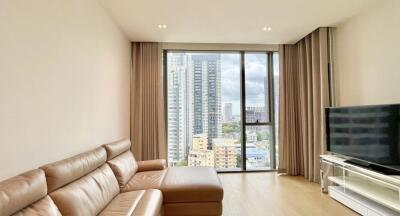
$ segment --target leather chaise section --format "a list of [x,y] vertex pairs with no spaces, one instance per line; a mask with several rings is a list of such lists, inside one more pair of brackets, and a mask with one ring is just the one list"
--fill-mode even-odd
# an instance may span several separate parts
[[151,171],[141,172],[136,173],[133,177],[121,190],[121,192],[134,191],[134,190],[155,189],[159,189],[165,176],[166,172],[166,170],[159,170],[155,171]]
[[10,215],[14,213],[39,200],[47,195],[47,189],[45,175],[43,171],[39,169],[36,169],[11,178],[0,183],[0,215]]
[[79,178],[89,173],[99,167],[105,163],[107,158],[105,148],[100,147],[91,151],[80,154],[70,158],[53,163],[41,167],[45,172],[47,180],[48,192],[51,192]]
[[168,170],[166,175],[160,188],[163,193],[164,203],[177,203],[200,202],[221,202],[223,198],[223,189],[216,172],[214,168],[206,167],[172,167],[168,169]]
[[50,196],[58,207],[62,215],[69,216],[69,215],[74,216],[83,215],[81,216],[97,215],[119,192],[119,188],[118,183],[110,167],[106,163],[104,165],[92,172],[76,181],[69,184],[51,193]]
[[156,159],[158,160],[153,160],[139,161],[138,164],[138,172],[148,171],[161,170],[166,169],[167,167],[167,165],[166,160],[162,159]]
[[103,145],[107,152],[107,160],[110,160],[114,158],[124,152],[130,150],[131,144],[130,139],[124,139],[112,143]]
[[138,168],[138,166],[135,159],[133,155],[130,151],[126,151],[126,152],[112,159],[107,162],[110,166],[114,173],[118,181],[121,190],[134,175],[136,172]]
[[59,210],[53,201],[49,196],[46,196],[46,197],[28,207],[13,215],[14,216],[61,216],[61,214]]

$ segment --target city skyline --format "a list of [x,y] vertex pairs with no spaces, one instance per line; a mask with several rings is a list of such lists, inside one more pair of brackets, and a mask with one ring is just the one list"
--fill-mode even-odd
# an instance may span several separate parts
[[[168,159],[171,166],[213,166],[217,168],[236,168],[241,167],[242,155],[241,156],[242,140],[240,105],[241,96],[240,71],[240,54],[222,53],[189,53],[172,52],[167,55],[168,89]],[[246,118],[247,122],[269,122],[269,111],[268,92],[269,80],[267,70],[267,55],[263,53],[251,53],[245,56],[246,61]],[[246,156],[246,161],[250,166],[265,167],[270,165],[270,155],[266,153],[271,150],[272,134],[270,128],[253,126],[255,127],[247,127],[245,132],[248,137],[254,137],[246,142],[246,148],[248,152]],[[207,147],[198,148],[199,139],[203,144],[205,139],[207,140]]]

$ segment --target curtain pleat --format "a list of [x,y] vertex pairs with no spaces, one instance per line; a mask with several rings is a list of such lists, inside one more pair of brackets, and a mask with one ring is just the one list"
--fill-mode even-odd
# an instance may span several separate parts
[[319,155],[325,153],[324,107],[329,106],[328,59],[328,39],[327,28],[319,28],[295,44],[291,45],[280,45],[280,63],[281,67],[280,90],[280,124],[279,165],[279,172],[291,175],[302,175],[310,181],[319,182]]
[[131,89],[132,93],[131,114],[131,130],[132,150],[138,160],[146,160],[162,158],[166,159],[166,141],[165,116],[163,102],[164,95],[163,90],[163,84],[161,66],[161,55],[158,43],[142,42],[132,42],[132,62]]

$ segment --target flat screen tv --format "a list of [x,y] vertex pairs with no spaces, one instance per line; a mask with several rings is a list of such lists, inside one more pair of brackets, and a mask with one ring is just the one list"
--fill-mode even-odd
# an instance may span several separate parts
[[326,118],[327,151],[349,157],[348,161],[363,166],[376,169],[385,173],[400,174],[400,104],[394,105],[378,105],[350,107],[342,107],[326,108],[325,112]]

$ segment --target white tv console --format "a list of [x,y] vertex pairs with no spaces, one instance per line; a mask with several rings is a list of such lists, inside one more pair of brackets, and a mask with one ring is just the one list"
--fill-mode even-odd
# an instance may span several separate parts
[[380,173],[345,162],[345,159],[334,155],[320,155],[321,167],[321,187],[327,189],[329,196],[338,201],[362,215],[375,216],[400,215],[400,176],[385,175]]

